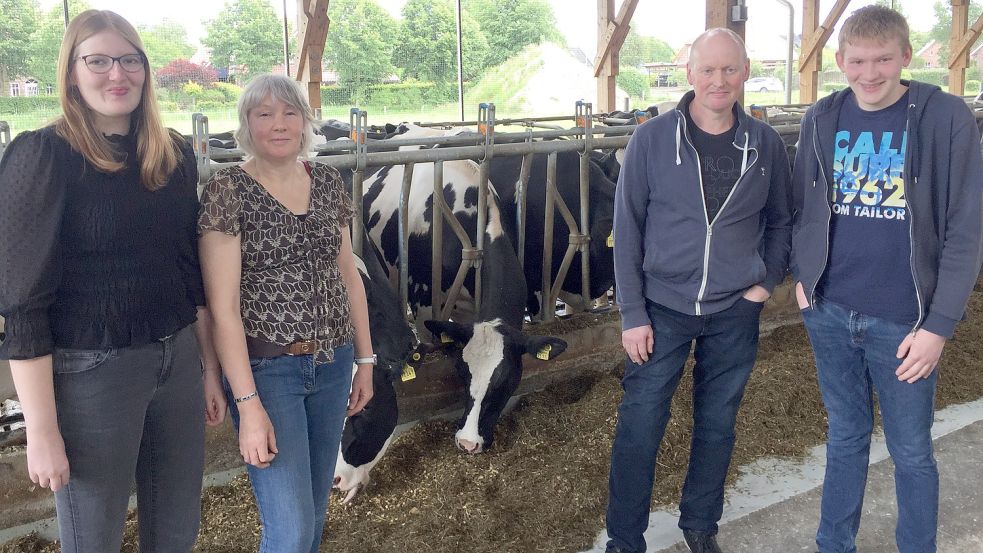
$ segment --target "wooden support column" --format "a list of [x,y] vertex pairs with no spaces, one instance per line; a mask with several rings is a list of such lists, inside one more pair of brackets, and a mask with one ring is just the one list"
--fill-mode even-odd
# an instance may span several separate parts
[[803,18],[802,45],[799,58],[800,86],[800,103],[815,103],[818,98],[819,73],[822,68],[822,50],[829,39],[836,24],[851,0],[836,0],[835,4],[822,25],[818,25],[819,7],[820,0],[804,0],[803,9]]
[[615,0],[598,0],[598,42],[597,55],[594,61],[594,75],[597,80],[597,105],[594,109],[599,112],[610,112],[617,109],[616,86],[616,79],[619,69],[620,50],[630,30],[629,24],[639,0],[624,0],[616,15],[614,9]]
[[[742,21],[732,22],[731,9],[737,3],[732,0],[706,0],[706,29],[717,28],[727,28],[735,32],[744,40],[746,36],[746,22]],[[743,106],[744,101],[743,91],[738,100]],[[692,50],[690,54],[692,57]]]
[[316,117],[320,117],[321,103],[320,87],[322,80],[322,61],[330,22],[328,15],[329,0],[298,0],[298,13],[299,45],[297,75],[297,81],[305,83],[308,91],[308,99]]
[[968,28],[969,10],[969,0],[951,0],[952,7],[949,67],[949,92],[956,95],[964,95],[965,87],[965,71],[969,64],[969,52],[972,45],[980,34],[981,22],[982,17],[975,22],[972,28]]

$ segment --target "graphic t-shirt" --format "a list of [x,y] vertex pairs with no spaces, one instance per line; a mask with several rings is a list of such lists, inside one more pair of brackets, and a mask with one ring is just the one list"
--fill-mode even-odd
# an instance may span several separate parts
[[866,314],[903,323],[914,323],[918,316],[917,300],[911,268],[910,219],[905,199],[905,155],[907,144],[907,93],[894,104],[878,111],[863,111],[851,97],[841,107],[834,147],[832,205],[830,228],[829,262],[820,286],[820,293],[829,300]]
[[708,221],[712,221],[725,201],[740,176],[742,159],[741,151],[733,146],[737,127],[737,121],[729,130],[717,135],[707,133],[698,127],[687,112],[686,116],[689,133],[700,159],[703,189]]

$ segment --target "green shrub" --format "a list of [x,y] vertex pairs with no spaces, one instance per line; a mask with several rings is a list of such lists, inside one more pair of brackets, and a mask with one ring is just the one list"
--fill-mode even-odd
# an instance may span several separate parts
[[220,82],[215,82],[210,85],[215,90],[217,90],[222,93],[226,101],[231,102],[237,102],[242,92],[242,88],[232,83]]
[[910,70],[912,79],[922,82],[939,86],[945,86],[948,82],[948,70],[943,68],[937,68],[933,69],[914,69]]
[[965,86],[965,94],[974,94],[980,92],[981,80],[967,80]]
[[16,97],[0,97],[0,114],[23,114],[21,113],[37,110],[43,110],[56,111],[61,109],[58,96],[18,96]]
[[205,101],[217,104],[222,104],[224,105],[229,103],[226,98],[225,94],[218,90],[212,89],[205,89],[197,98],[200,103]]
[[644,99],[647,97],[649,88],[649,80],[645,73],[633,68],[621,68],[616,78],[617,84],[626,92],[633,97]]
[[[339,85],[321,86],[321,100],[323,106],[353,106],[357,104],[385,107],[392,109],[413,109],[425,104],[436,105],[454,101],[457,96],[457,83],[408,82],[403,83],[370,85],[360,91],[354,86]],[[363,99],[358,102],[358,95]]]

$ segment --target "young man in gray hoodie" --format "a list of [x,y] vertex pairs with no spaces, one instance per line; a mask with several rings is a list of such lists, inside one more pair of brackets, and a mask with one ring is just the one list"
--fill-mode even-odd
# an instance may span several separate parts
[[983,185],[983,161],[976,121],[964,101],[930,85],[900,79],[912,56],[907,23],[897,11],[870,5],[853,13],[842,26],[836,60],[850,86],[823,99],[807,111],[802,124],[793,177],[794,212],[792,268],[797,283],[796,294],[813,347],[820,387],[828,414],[827,462],[817,540],[821,553],[856,553],[855,538],[860,524],[873,424],[873,392],[877,395],[888,448],[894,461],[898,509],[896,540],[899,553],[935,553],[939,484],[931,436],[938,361],[944,345],[963,315],[980,268]]
[[679,525],[689,548],[696,553],[719,553],[715,537],[723,505],[723,487],[733,448],[736,414],[756,356],[761,306],[785,275],[790,247],[791,203],[788,162],[784,144],[774,128],[747,116],[737,101],[750,69],[742,38],[727,29],[711,29],[694,41],[686,74],[693,88],[674,109],[639,126],[629,143],[615,196],[614,247],[617,298],[622,318],[624,348],[628,356],[611,463],[607,517],[608,552],[644,552],[656,457],[670,414],[670,405],[692,345],[695,341],[694,391],[694,430],[689,467],[681,499]]

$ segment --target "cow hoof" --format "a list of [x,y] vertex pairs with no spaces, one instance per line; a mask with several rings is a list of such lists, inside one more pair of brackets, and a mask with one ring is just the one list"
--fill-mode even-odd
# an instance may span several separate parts
[[466,440],[458,440],[457,443],[458,447],[464,451],[470,454],[476,454],[481,452],[481,444],[473,442]]

